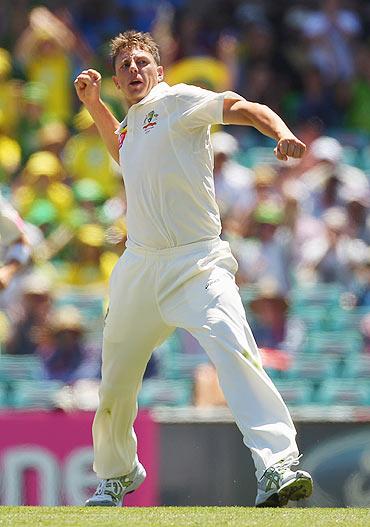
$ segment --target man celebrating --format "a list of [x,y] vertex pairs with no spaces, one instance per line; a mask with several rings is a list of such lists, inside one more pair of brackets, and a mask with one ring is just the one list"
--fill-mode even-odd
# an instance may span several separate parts
[[185,328],[199,341],[216,367],[222,389],[246,444],[251,449],[258,482],[257,506],[285,506],[289,501],[308,497],[312,491],[312,480],[307,472],[290,470],[298,461],[298,451],[295,439],[296,431],[284,402],[262,367],[258,349],[248,324],[234,278],[237,266],[228,244],[220,239],[221,224],[215,199],[213,177],[213,155],[209,133],[210,125],[217,123],[252,126],[278,142],[274,152],[278,159],[300,158],[306,149],[275,113],[265,106],[249,102],[233,92],[216,93],[184,84],[171,87],[165,83],[157,45],[148,33],[128,31],[111,40],[111,52],[115,74],[113,79],[129,108],[126,118],[120,124],[100,99],[100,73],[91,69],[83,71],[75,80],[77,94],[92,116],[111,155],[121,165],[127,197],[128,246],[112,273],[110,284],[110,304],[104,331],[102,374],[99,405],[93,425],[94,469],[101,480],[94,495],[85,505],[115,506],[121,504],[124,496],[138,488],[145,478],[145,470],[137,458],[133,423],[137,413],[137,397],[146,365],[153,350],[177,327]]

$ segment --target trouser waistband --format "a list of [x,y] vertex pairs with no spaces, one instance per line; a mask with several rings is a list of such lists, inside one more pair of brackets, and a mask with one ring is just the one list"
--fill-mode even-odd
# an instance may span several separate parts
[[139,246],[130,240],[127,240],[126,244],[126,248],[131,252],[138,254],[144,255],[159,256],[166,256],[186,254],[190,254],[194,252],[200,252],[204,250],[211,250],[218,247],[223,243],[228,243],[222,241],[219,237],[208,240],[203,240],[184,245],[173,247],[158,249]]

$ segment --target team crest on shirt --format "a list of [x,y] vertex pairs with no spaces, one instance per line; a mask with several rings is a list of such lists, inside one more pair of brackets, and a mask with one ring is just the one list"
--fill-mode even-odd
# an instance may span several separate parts
[[152,130],[157,123],[158,114],[153,110],[152,109],[145,117],[142,128],[143,129],[145,133],[147,133]]
[[119,147],[120,149],[124,141],[127,134],[127,125],[121,125],[121,126],[118,130]]

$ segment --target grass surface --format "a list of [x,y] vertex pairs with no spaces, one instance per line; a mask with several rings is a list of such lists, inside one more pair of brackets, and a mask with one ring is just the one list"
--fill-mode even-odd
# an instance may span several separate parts
[[239,507],[162,507],[140,508],[91,508],[69,507],[14,507],[0,506],[0,527],[93,527],[97,526],[112,527],[120,526],[139,527],[235,527],[243,526],[256,527],[264,526],[285,527],[346,526],[361,527],[370,526],[370,509],[316,509],[312,508],[264,509],[259,509]]

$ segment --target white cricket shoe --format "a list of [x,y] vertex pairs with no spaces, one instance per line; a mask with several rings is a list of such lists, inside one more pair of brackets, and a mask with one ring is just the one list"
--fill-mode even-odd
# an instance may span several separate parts
[[265,471],[258,483],[258,489],[255,503],[256,507],[283,507],[288,504],[288,500],[297,501],[308,497],[312,494],[313,486],[312,478],[309,473],[301,470],[293,471],[289,467],[299,464],[299,458],[294,459],[290,458],[281,461],[270,467]]
[[139,463],[131,473],[117,478],[105,479],[100,481],[93,496],[85,502],[85,506],[122,506],[124,496],[136,490],[141,484],[145,480],[146,472],[143,466]]

